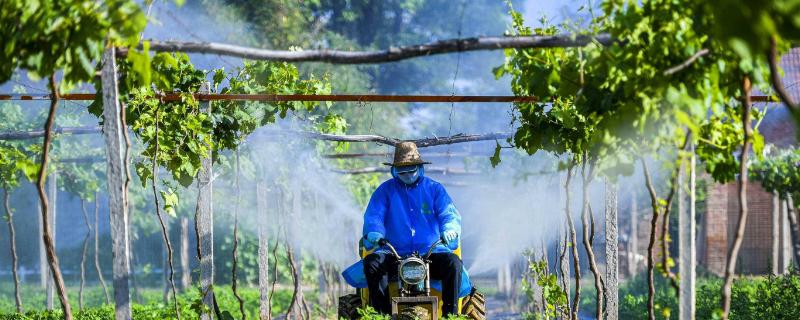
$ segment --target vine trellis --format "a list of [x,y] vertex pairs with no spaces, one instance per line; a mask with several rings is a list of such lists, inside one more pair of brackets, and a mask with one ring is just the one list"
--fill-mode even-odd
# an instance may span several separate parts
[[[417,142],[422,146],[505,139],[514,139],[516,146],[532,153],[539,149],[548,149],[563,153],[570,153],[569,176],[579,163],[593,168],[603,151],[618,149],[599,150],[594,148],[592,155],[585,148],[555,144],[546,146],[537,145],[532,137],[540,137],[531,128],[531,124],[553,125],[548,129],[562,130],[553,136],[563,134],[571,142],[581,144],[594,142],[592,134],[608,132],[611,123],[600,123],[604,121],[619,120],[612,117],[597,119],[593,113],[588,117],[575,108],[586,107],[580,103],[601,101],[606,102],[617,102],[618,94],[650,107],[656,106],[653,102],[641,97],[651,95],[661,96],[665,95],[663,83],[641,82],[659,89],[646,92],[611,91],[616,84],[608,84],[592,76],[592,72],[584,72],[584,67],[604,75],[616,72],[604,64],[607,57],[598,54],[599,50],[611,50],[625,57],[663,59],[658,61],[653,69],[660,75],[674,79],[689,80],[686,75],[698,75],[692,71],[695,66],[707,67],[706,58],[723,59],[740,62],[732,77],[742,78],[742,87],[714,93],[714,107],[724,108],[726,112],[722,117],[727,116],[731,119],[740,119],[743,134],[740,140],[728,141],[720,149],[728,154],[726,166],[735,161],[731,151],[741,144],[740,173],[741,177],[740,190],[741,211],[735,244],[729,255],[729,262],[722,294],[723,319],[727,317],[730,306],[730,288],[737,251],[747,216],[746,203],[747,156],[750,144],[757,150],[759,141],[750,125],[750,103],[757,100],[750,97],[750,77],[762,63],[743,54],[740,49],[734,52],[723,43],[707,42],[707,38],[691,33],[696,30],[677,29],[668,31],[680,32],[698,45],[693,52],[686,54],[685,50],[658,48],[650,51],[653,55],[625,55],[625,50],[653,49],[652,44],[639,42],[645,36],[657,34],[659,30],[648,29],[645,35],[634,33],[630,30],[642,30],[635,24],[650,20],[642,19],[637,5],[621,6],[614,0],[604,4],[605,17],[611,18],[626,17],[631,18],[623,21],[608,21],[609,25],[601,25],[594,21],[592,33],[559,34],[555,28],[535,30],[522,26],[520,16],[512,14],[518,36],[454,39],[378,51],[354,52],[331,50],[285,51],[256,49],[217,43],[151,41],[140,41],[140,35],[146,22],[143,15],[133,2],[118,0],[113,10],[122,10],[130,14],[116,15],[108,13],[113,9],[102,4],[95,4],[100,14],[81,20],[82,16],[71,22],[86,24],[85,29],[98,31],[79,35],[76,39],[71,30],[51,30],[47,28],[50,19],[71,16],[60,11],[65,9],[59,7],[45,8],[41,14],[43,18],[31,23],[47,23],[43,26],[14,25],[8,30],[0,31],[2,35],[24,31],[16,28],[29,28],[25,30],[47,30],[54,39],[74,39],[77,44],[73,46],[69,43],[53,42],[61,47],[47,48],[48,52],[43,53],[40,43],[20,37],[10,37],[7,48],[24,50],[5,50],[2,57],[11,62],[0,65],[0,81],[7,81],[14,69],[21,68],[48,77],[51,95],[0,95],[0,100],[18,99],[23,100],[34,100],[39,99],[51,101],[47,122],[41,132],[13,133],[3,133],[5,138],[25,138],[44,137],[44,141],[37,174],[37,185],[41,206],[43,237],[49,265],[66,319],[72,319],[71,307],[66,294],[53,242],[48,214],[49,204],[44,188],[47,177],[49,155],[53,133],[58,131],[54,126],[55,113],[60,99],[95,99],[92,111],[103,120],[102,132],[106,143],[108,187],[113,257],[115,314],[117,319],[131,319],[129,283],[130,273],[128,215],[128,197],[127,190],[130,180],[130,141],[127,124],[135,124],[151,114],[128,111],[134,110],[143,111],[142,107],[155,103],[174,102],[177,107],[165,112],[185,112],[183,120],[195,121],[191,123],[174,122],[185,126],[193,137],[199,138],[200,142],[191,145],[187,144],[178,147],[199,150],[189,162],[174,162],[167,152],[158,148],[158,133],[153,136],[146,130],[133,126],[133,131],[148,144],[148,148],[155,147],[152,152],[153,168],[137,166],[136,173],[144,177],[156,175],[154,168],[158,165],[164,165],[180,183],[187,185],[200,175],[208,192],[212,184],[210,177],[214,153],[221,150],[235,150],[244,138],[257,128],[274,122],[276,116],[284,117],[290,111],[305,109],[311,111],[317,106],[312,102],[347,101],[331,99],[357,99],[361,101],[381,101],[369,99],[370,95],[342,96],[330,95],[330,87],[326,79],[301,79],[293,65],[274,62],[305,62],[312,61],[329,63],[352,64],[384,63],[431,55],[466,51],[508,49],[506,53],[512,58],[506,70],[522,82],[514,82],[516,97],[472,97],[428,98],[428,102],[514,102],[523,113],[523,124],[527,125],[513,135],[509,133],[499,133],[480,135],[457,135],[443,138],[421,139]],[[231,85],[217,93],[196,94],[207,75],[196,71],[185,56],[180,54],[169,54],[165,52],[214,54],[273,62],[248,64],[228,79]],[[768,64],[771,83],[781,101],[785,102],[793,113],[800,119],[797,103],[786,93],[778,75],[777,56],[783,41],[799,38],[793,33],[786,33],[787,39],[781,39],[779,29],[773,26],[774,30],[767,28],[768,36],[758,35],[754,38],[740,35],[735,32],[751,32],[739,30],[716,31],[714,39],[736,39],[741,36],[750,41],[744,45],[754,53],[769,52],[762,57]],[[562,86],[564,92],[546,92],[542,95],[520,94],[531,88],[524,88],[527,76],[540,76],[535,73],[527,74],[521,70],[529,67],[540,68],[542,64],[530,64],[516,55],[523,52],[531,53],[533,49],[542,49],[552,75],[562,73],[572,75],[580,70],[579,85],[561,83],[556,77],[536,79],[555,87]],[[61,95],[55,75],[58,70],[65,70],[62,83],[70,84],[97,80],[96,93],[87,98],[72,94]],[[374,135],[358,136],[342,136],[327,132],[319,133],[312,132],[299,135],[329,141],[366,142],[378,142],[390,145],[395,144],[398,140]],[[218,311],[213,302],[213,264],[201,263],[202,284],[208,299],[204,299],[205,307],[203,317],[207,319],[212,311]],[[713,118],[708,122],[692,122],[686,125],[695,131],[727,130],[737,132],[730,123],[721,124],[713,123]],[[674,8],[664,1],[651,1],[644,4],[648,6],[646,14],[657,14],[667,12]],[[538,108],[549,103],[555,110],[564,111],[570,119],[560,118],[546,118],[551,114],[543,114]],[[210,191],[204,197],[199,197],[198,212],[203,211],[210,219],[211,211]],[[231,103],[247,98],[241,94],[271,102],[265,106]],[[711,150],[700,145],[696,149],[700,160],[711,161],[709,155],[718,154],[720,150]],[[677,102],[690,105],[694,88],[675,88],[685,99]],[[198,103],[211,104],[210,100],[219,101],[221,106],[198,112],[186,107],[196,107]],[[236,118],[235,111],[262,111],[262,118]],[[681,27],[710,30],[709,21],[703,20],[693,24],[690,20]],[[580,275],[577,260],[576,238],[574,230],[570,230],[576,267],[576,280]],[[587,131],[578,133],[570,131],[566,120],[575,120]],[[570,313],[573,318],[577,317],[580,290],[577,289]],[[729,181],[734,174],[720,171],[711,173],[716,178]],[[227,76],[224,72],[214,72],[213,89]],[[602,279],[594,266],[593,269],[599,297],[601,296]],[[676,62],[675,55],[663,57],[657,56],[659,50],[666,52],[681,52],[680,61]],[[729,106],[730,97],[737,97],[741,99],[742,110]],[[591,245],[592,239],[584,231],[584,240],[587,251],[592,261]],[[713,19],[715,12],[701,5],[697,8],[686,8],[682,10],[699,9]],[[88,54],[88,61],[95,60],[100,62],[101,70],[99,79],[95,79],[97,70],[91,63],[86,63]],[[625,69],[625,64],[638,65],[639,60],[626,60],[615,65]],[[162,93],[180,86],[183,94],[171,95]],[[655,204],[658,199],[653,199],[654,227],[660,210]],[[666,18],[659,16],[666,27],[671,25],[674,13]],[[27,56],[16,57],[18,53],[31,55],[44,54],[42,59],[31,59]],[[609,110],[621,106],[610,103],[602,105],[609,109],[600,111],[613,115]],[[95,127],[83,130],[73,130],[73,134],[97,132]],[[398,100],[415,101],[425,99],[418,97],[394,97]],[[213,257],[213,252],[201,252],[200,259]],[[562,50],[563,56],[548,56],[553,50]],[[651,296],[649,314],[651,319],[655,318]],[[602,317],[602,302],[598,299],[598,318]],[[584,189],[592,177],[590,171],[589,176],[584,176]],[[589,214],[588,202],[584,202],[583,215]],[[182,71],[189,71],[189,78],[182,78]],[[620,111],[630,111],[630,106],[624,105]],[[291,97],[283,99],[279,93],[287,93]],[[779,9],[765,7],[768,13]],[[374,99],[390,99],[385,96],[375,96]],[[608,28],[610,33],[596,32]],[[150,50],[159,53],[151,57]],[[175,127],[163,130],[179,131]],[[151,140],[155,140],[155,145],[149,146]],[[153,187],[155,192],[156,184],[153,178]],[[529,90],[535,94],[539,89]],[[684,15],[693,18],[693,13]],[[178,113],[173,113],[173,117],[178,118]],[[763,100],[774,100],[770,96]],[[666,145],[672,141],[661,141]],[[566,47],[575,50],[567,52]],[[697,79],[707,79],[711,77],[700,77]],[[534,115],[545,116],[537,119]],[[664,266],[667,274],[669,266]],[[700,87],[701,92],[708,88]],[[551,122],[544,124],[543,119]],[[217,122],[211,121],[215,116]],[[651,248],[654,241],[651,237]],[[175,153],[180,150],[170,150]]]

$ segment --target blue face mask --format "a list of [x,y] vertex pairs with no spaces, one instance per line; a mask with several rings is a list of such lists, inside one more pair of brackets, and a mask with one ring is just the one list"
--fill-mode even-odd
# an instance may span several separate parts
[[416,182],[422,174],[424,169],[421,165],[416,166],[392,167],[392,175],[402,181],[405,185],[410,185]]

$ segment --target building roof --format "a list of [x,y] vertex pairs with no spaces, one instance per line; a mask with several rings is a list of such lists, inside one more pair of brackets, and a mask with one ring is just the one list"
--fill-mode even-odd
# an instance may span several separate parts
[[[781,103],[771,103],[766,104],[767,112],[758,129],[760,133],[764,136],[766,143],[781,147],[797,146],[798,142],[797,138],[798,132],[797,127],[787,106]],[[783,83],[787,90],[788,94],[792,97],[794,101],[800,101],[800,48],[794,48],[781,57],[780,65],[784,72]]]

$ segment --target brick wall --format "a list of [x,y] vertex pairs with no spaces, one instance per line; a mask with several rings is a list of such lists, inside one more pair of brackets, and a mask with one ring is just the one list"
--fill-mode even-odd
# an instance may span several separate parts
[[[703,220],[703,238],[699,242],[703,247],[700,251],[699,263],[713,273],[720,275],[724,274],[728,251],[735,235],[739,212],[738,193],[738,184],[734,182],[724,185],[716,184],[709,186],[706,204],[706,213]],[[756,183],[748,183],[748,205],[749,213],[744,237],[737,262],[737,273],[744,274],[767,274],[771,272],[771,265],[773,242],[772,228],[773,196]]]

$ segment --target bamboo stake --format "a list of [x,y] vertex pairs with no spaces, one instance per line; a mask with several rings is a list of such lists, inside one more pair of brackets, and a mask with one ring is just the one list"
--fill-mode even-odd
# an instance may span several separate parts
[[89,241],[92,233],[92,228],[89,222],[88,212],[87,212],[85,204],[86,200],[82,198],[80,199],[81,207],[87,229],[87,232],[84,238],[80,265],[80,275],[79,298],[79,307],[81,311],[84,309],[84,295],[85,275],[86,267],[85,267],[88,248]]
[[15,307],[17,313],[24,313],[20,292],[20,282],[18,274],[18,261],[15,230],[13,220],[13,212],[9,203],[9,193],[7,188],[3,188],[4,200],[4,206],[6,213],[7,221],[9,232],[10,248],[12,260],[12,273],[14,284]]
[[98,279],[103,289],[104,294],[105,298],[106,304],[111,304],[110,297],[108,290],[101,268],[99,257],[99,195],[96,191],[95,195],[94,212],[94,248],[94,259],[95,269],[98,276]]

